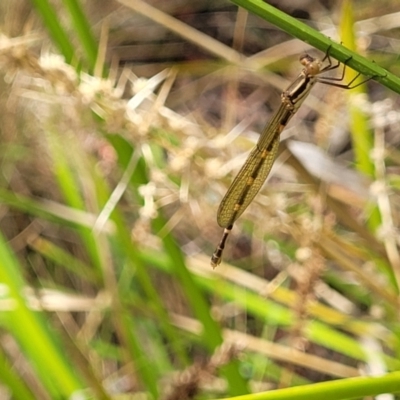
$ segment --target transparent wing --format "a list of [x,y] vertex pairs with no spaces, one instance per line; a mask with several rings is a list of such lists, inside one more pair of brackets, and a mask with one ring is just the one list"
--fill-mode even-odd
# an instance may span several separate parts
[[279,144],[279,136],[280,130],[274,129],[275,136],[272,136],[272,140],[268,147],[261,148],[257,145],[252,151],[225,195],[218,209],[217,220],[218,224],[222,227],[228,227],[234,223],[239,216],[243,213],[260,189],[267,177],[275,160]]

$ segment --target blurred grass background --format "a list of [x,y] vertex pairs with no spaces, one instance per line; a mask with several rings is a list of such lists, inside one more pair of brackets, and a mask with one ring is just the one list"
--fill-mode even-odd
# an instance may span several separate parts
[[[216,225],[217,206],[269,117],[280,105],[280,93],[300,71],[299,56],[306,50],[319,57],[324,55],[228,1],[77,1],[18,0],[0,2],[1,119],[0,178],[0,397],[6,399],[210,399],[364,375],[377,376],[400,370],[399,284],[400,280],[399,234],[399,96],[372,80],[357,94],[318,84],[283,134],[280,152],[266,185],[235,226],[224,255],[224,262],[213,271],[209,259],[223,231]],[[399,75],[399,3],[393,0],[340,2],[324,1],[279,2],[279,8],[394,73]]]

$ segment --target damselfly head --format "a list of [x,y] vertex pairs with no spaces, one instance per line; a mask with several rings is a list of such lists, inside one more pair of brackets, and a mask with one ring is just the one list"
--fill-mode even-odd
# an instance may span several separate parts
[[311,56],[308,54],[303,54],[300,58],[300,62],[305,68],[304,70],[307,75],[315,75],[319,74],[321,70],[322,64],[320,60]]

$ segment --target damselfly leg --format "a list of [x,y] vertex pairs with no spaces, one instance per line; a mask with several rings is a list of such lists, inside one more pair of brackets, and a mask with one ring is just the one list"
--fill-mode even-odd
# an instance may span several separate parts
[[351,81],[346,84],[335,83],[344,81],[347,65],[347,63],[353,58],[350,57],[342,63],[338,61],[334,65],[329,54],[330,46],[321,62],[328,61],[327,65],[321,69],[320,74],[328,72],[338,68],[343,63],[343,67],[341,77],[327,77],[329,76],[322,77],[318,77],[317,82],[324,84],[341,88],[348,90],[353,89],[365,83],[374,78],[373,76],[369,77],[353,86],[353,84],[361,75],[360,71],[353,77]]

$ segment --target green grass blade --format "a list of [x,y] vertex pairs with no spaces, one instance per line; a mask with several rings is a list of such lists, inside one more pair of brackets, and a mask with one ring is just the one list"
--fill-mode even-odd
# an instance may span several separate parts
[[79,2],[75,0],[63,0],[64,3],[70,15],[73,26],[76,33],[84,50],[90,71],[94,71],[95,66],[97,58],[98,47],[98,43],[93,34],[88,20],[83,11]]
[[[353,104],[357,96],[365,94],[366,89],[364,84],[347,92],[351,107],[350,111],[351,131],[353,145],[355,156],[356,168],[365,174],[370,177],[374,177],[374,166],[370,157],[370,153],[373,148],[373,137],[371,129],[369,127],[367,115],[360,108]],[[352,5],[350,1],[344,1],[342,5],[341,20],[340,28],[342,44],[353,51],[357,51],[356,46],[356,37],[353,29],[354,25],[354,21]],[[356,77],[356,72],[349,70],[346,75],[346,80],[350,81]]]
[[[90,188],[84,188],[82,181],[85,177],[79,177],[74,173],[73,166],[68,158],[72,153],[65,152],[65,148],[73,148],[74,144],[66,138],[59,132],[53,132],[49,130],[46,136],[49,149],[53,162],[54,175],[66,202],[71,207],[80,210],[84,210],[86,206],[84,196],[95,198],[93,194],[94,189]],[[77,229],[84,243],[93,264],[99,271],[102,270],[102,262],[101,257],[97,243],[93,236],[91,228],[81,226]],[[87,177],[87,182],[93,181],[92,177]],[[80,149],[75,149],[77,155]],[[84,156],[82,154],[82,160],[85,160]],[[78,170],[80,166],[75,166]],[[86,169],[81,169],[81,171],[86,171]]]
[[[212,293],[216,292],[226,301],[234,301],[237,305],[246,310],[251,314],[265,321],[270,325],[277,326],[287,329],[294,324],[295,320],[293,310],[287,308],[270,300],[261,298],[258,294],[239,287],[234,286],[228,282],[198,277],[199,283]],[[365,361],[366,357],[365,352],[359,342],[351,337],[319,321],[313,321],[307,325],[307,328],[304,333],[308,339],[325,347],[361,361]],[[400,363],[396,363],[395,359],[387,359],[392,368],[400,368]]]
[[41,377],[42,382],[55,399],[60,398],[68,398],[83,388],[72,367],[65,358],[65,354],[62,353],[56,345],[53,338],[40,314],[29,309],[23,296],[25,284],[23,278],[20,273],[21,269],[20,265],[14,257],[1,235],[0,236],[0,281],[3,287],[3,292],[7,295],[2,297],[9,301],[10,307],[7,311],[2,313],[0,323],[14,335],[27,357],[32,360],[37,374]]
[[[349,90],[347,94],[349,106],[350,124],[350,130],[355,160],[356,169],[373,179],[375,176],[375,168],[373,160],[371,156],[374,145],[374,140],[373,133],[370,127],[370,123],[365,111],[362,110],[357,102],[361,95],[365,95],[366,89],[364,84]],[[353,51],[356,51],[356,39],[354,31],[354,20],[352,4],[350,1],[344,1],[342,5],[342,11],[340,28],[342,44]],[[381,224],[381,219],[379,211],[376,205],[372,205],[369,212],[368,225],[371,231],[375,232]],[[357,75],[354,71],[348,71],[348,82]]]
[[[388,393],[400,393],[400,373],[396,372],[380,377],[360,377],[313,384],[266,392],[256,394],[234,397],[235,400],[288,400],[292,399],[301,400],[331,400],[354,399]],[[233,400],[232,398],[224,400]]]
[[64,268],[79,277],[93,283],[101,284],[101,278],[100,274],[92,269],[86,264],[52,242],[41,237],[37,237],[29,243],[30,247],[47,259],[54,262],[60,266],[60,268]]
[[52,6],[48,0],[31,0],[34,6],[42,18],[54,42],[57,46],[65,58],[66,62],[70,64],[74,61],[76,61],[76,57],[74,47],[70,40],[68,35],[64,29],[60,24],[59,19]]
[[37,398],[35,396],[25,384],[23,380],[18,377],[13,370],[13,366],[9,362],[1,348],[0,349],[0,383],[1,381],[5,387],[6,385],[8,389],[12,394],[12,398],[18,400],[34,400]]
[[275,25],[289,34],[303,41],[324,52],[329,49],[329,54],[336,59],[342,62],[347,62],[348,66],[366,76],[373,76],[375,80],[384,85],[395,92],[400,93],[400,78],[394,75],[372,62],[339,44],[333,41],[324,35],[305,24],[264,2],[260,0],[232,0],[232,2],[242,7]]
[[[182,252],[170,234],[166,234],[163,238],[164,249],[170,258],[170,262],[173,267],[174,274],[176,275],[195,315],[202,324],[203,328],[202,342],[212,351],[216,349],[223,342],[221,329],[214,319],[210,316],[210,310],[209,306],[205,300],[204,295],[188,270],[186,266]],[[239,364],[236,360],[221,368],[221,369],[229,384],[229,393],[238,395],[249,392],[246,382],[240,374],[238,369]],[[166,222],[160,215],[154,222],[155,229],[159,231],[165,226]]]

